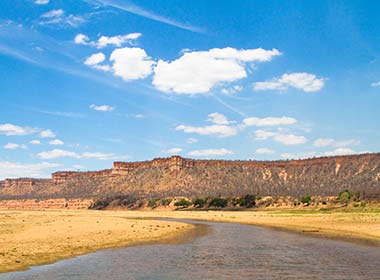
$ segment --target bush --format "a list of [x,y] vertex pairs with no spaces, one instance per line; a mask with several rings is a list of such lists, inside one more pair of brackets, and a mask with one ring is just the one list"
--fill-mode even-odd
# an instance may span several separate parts
[[338,197],[338,201],[344,203],[348,203],[351,199],[353,195],[352,196],[352,192],[347,189],[341,192],[340,193]]
[[301,203],[305,204],[309,204],[310,203],[312,199],[311,200],[311,196],[304,196],[302,197],[301,198]]
[[252,207],[256,205],[256,197],[253,195],[245,195],[247,196],[237,198],[233,198],[232,201],[233,205],[235,206],[240,205],[238,206],[244,207],[244,206],[248,208]]
[[159,198],[155,198],[151,199],[148,203],[148,207],[153,208],[157,206],[157,202],[159,201]]
[[195,207],[200,208],[204,207],[204,206],[206,203],[206,199],[198,198],[197,198],[193,200],[193,203]]
[[222,208],[226,207],[228,203],[228,199],[220,198],[214,198],[214,200],[213,198],[209,204],[209,206],[218,207]]
[[179,207],[187,208],[188,207],[192,205],[193,203],[190,201],[182,198],[182,199],[174,203],[174,206]]
[[167,206],[171,203],[172,199],[168,198],[166,199],[162,199],[161,202],[162,207],[163,206]]

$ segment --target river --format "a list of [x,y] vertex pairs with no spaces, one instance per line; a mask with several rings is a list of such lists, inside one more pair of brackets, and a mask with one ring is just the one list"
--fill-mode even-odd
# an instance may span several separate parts
[[0,280],[31,280],[35,279],[48,280],[69,280],[104,279],[110,280],[141,279],[147,280],[168,279],[316,279],[339,279],[343,280],[354,279],[380,279],[380,247],[357,244],[349,242],[321,238],[241,224],[188,221],[196,225],[195,229],[183,237],[166,244],[152,244],[104,250],[47,265],[37,266],[25,271],[0,274]]

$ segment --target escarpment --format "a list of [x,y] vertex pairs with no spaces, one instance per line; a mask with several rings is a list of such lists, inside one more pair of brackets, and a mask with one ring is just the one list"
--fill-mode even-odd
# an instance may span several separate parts
[[341,190],[348,189],[359,192],[368,197],[380,197],[380,153],[316,158],[302,160],[264,161],[195,160],[175,156],[168,158],[158,158],[150,161],[134,162],[114,162],[113,168],[99,171],[80,172],[68,171],[54,172],[51,179],[35,179],[31,178],[7,179],[0,182],[0,199],[43,199],[62,198],[71,199],[78,198],[82,199],[121,195],[132,195],[143,198],[173,196],[185,196],[189,197],[204,196],[235,196],[249,193],[258,195],[285,196],[319,195],[326,196],[337,195]]

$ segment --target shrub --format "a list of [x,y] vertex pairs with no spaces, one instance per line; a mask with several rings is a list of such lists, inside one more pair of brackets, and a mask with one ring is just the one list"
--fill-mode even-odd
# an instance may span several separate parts
[[204,207],[204,206],[206,203],[206,199],[198,198],[197,198],[193,200],[193,203],[195,207],[200,208]]
[[163,206],[167,206],[171,203],[172,199],[168,198],[166,199],[162,199],[161,202],[162,207]]
[[148,203],[148,207],[153,208],[157,206],[157,202],[159,201],[159,198],[155,198],[151,199]]
[[253,206],[256,205],[256,197],[253,195],[247,195],[243,197],[233,198],[232,201],[233,205],[236,206],[238,205],[244,207],[244,206],[248,208]]
[[301,198],[301,202],[304,204],[309,204],[310,203],[312,199],[311,200],[311,196],[304,196],[302,197]]
[[192,205],[193,203],[191,201],[181,198],[183,199],[181,199],[173,204],[175,205],[173,206],[186,208]]
[[339,193],[338,200],[339,201],[343,203],[347,203],[351,200],[352,196],[352,192],[347,189]]
[[218,207],[223,208],[227,206],[228,200],[229,199],[219,198],[214,198],[214,200],[213,198],[209,204],[209,206]]

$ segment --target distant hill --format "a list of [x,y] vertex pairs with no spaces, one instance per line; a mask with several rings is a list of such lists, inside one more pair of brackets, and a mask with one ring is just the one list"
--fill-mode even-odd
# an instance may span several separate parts
[[113,168],[101,171],[85,172],[56,172],[52,174],[52,179],[35,179],[31,178],[11,179],[0,181],[0,199],[16,199],[33,198],[37,199],[62,197],[69,198],[94,198],[129,194],[141,198],[176,196],[194,197],[199,196],[237,196],[247,194],[289,196],[316,195],[327,196],[336,195],[344,189],[361,192],[365,197],[380,197],[380,154],[363,154],[356,155],[313,158],[304,160],[270,161],[250,161],[198,160],[188,159],[177,156],[140,162],[115,162]]

